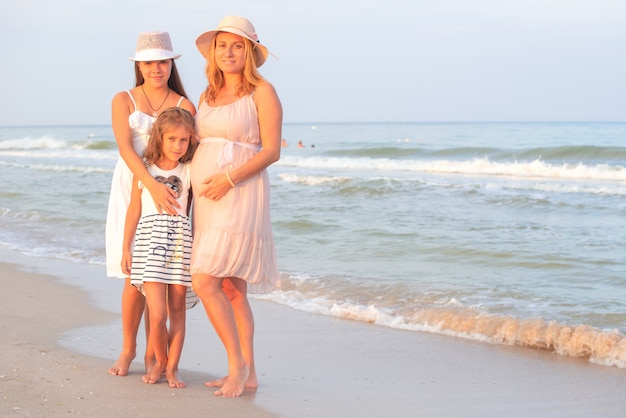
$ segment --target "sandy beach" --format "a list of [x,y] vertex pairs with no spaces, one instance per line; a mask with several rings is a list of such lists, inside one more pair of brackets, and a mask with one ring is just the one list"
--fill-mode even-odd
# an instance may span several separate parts
[[202,383],[225,372],[225,359],[223,350],[201,308],[190,309],[181,374],[188,384],[186,389],[169,389],[165,383],[148,385],[141,382],[142,361],[136,360],[128,377],[109,376],[107,370],[116,357],[119,346],[119,284],[104,276],[104,267],[24,256],[3,248],[0,252],[0,272],[3,290],[0,296],[0,322],[3,333],[0,366],[0,416],[32,417],[81,416],[294,417],[533,417],[625,417],[626,370],[592,364],[585,359],[568,358],[551,353],[517,347],[500,346],[433,334],[401,331],[359,322],[311,314],[261,300],[252,300],[257,324],[256,349],[260,388],[237,399],[217,399]]

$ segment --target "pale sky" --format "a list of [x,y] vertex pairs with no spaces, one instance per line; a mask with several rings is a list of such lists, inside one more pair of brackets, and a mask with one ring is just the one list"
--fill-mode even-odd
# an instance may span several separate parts
[[217,26],[222,17],[232,14],[249,18],[255,26],[260,39],[278,59],[270,58],[260,71],[275,86],[283,104],[285,123],[441,121],[626,121],[626,0],[276,0],[254,1],[149,0],[0,0],[0,44],[3,55],[0,67],[0,126],[110,124],[110,103],[115,93],[134,87],[133,63],[126,58],[133,56],[138,33],[159,30],[170,32],[175,52],[183,55],[176,62],[188,94],[195,105],[205,84],[204,61],[195,47],[196,36]]

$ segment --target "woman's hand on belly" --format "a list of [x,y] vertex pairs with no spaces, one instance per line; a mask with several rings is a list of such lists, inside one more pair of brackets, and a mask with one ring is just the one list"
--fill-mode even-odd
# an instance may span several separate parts
[[211,176],[207,178],[202,182],[203,186],[200,190],[199,196],[207,197],[208,199],[217,201],[221,199],[232,187],[225,173],[220,173]]

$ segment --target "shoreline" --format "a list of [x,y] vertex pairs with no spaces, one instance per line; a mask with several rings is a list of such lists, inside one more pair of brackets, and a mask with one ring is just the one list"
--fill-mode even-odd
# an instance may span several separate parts
[[50,417],[74,415],[93,416],[145,416],[148,410],[151,416],[180,416],[182,411],[187,416],[203,416],[215,414],[228,417],[255,416],[268,418],[276,416],[254,405],[254,397],[246,396],[231,405],[212,395],[202,384],[209,377],[203,373],[184,371],[184,377],[189,387],[184,389],[171,389],[165,384],[148,385],[141,382],[142,362],[135,360],[127,377],[110,376],[107,371],[114,361],[75,352],[58,344],[59,337],[66,331],[75,327],[100,325],[115,318],[116,314],[96,308],[88,300],[84,291],[74,286],[63,283],[56,277],[30,272],[23,266],[2,261],[1,266],[3,291],[0,297],[0,324],[4,337],[0,345],[3,355],[0,361],[0,415],[4,417]]
[[382,417],[431,416],[462,417],[591,416],[620,417],[626,415],[623,393],[626,382],[626,370],[593,364],[584,359],[570,358],[543,351],[511,346],[495,345],[441,335],[398,330],[365,323],[303,312],[267,301],[250,299],[256,320],[255,347],[260,386],[256,393],[246,393],[239,399],[218,399],[202,382],[222,375],[226,366],[224,352],[201,306],[188,311],[187,333],[180,374],[189,386],[183,389],[171,389],[165,384],[148,385],[141,382],[143,348],[138,347],[138,356],[127,377],[110,376],[107,372],[118,354],[121,329],[118,325],[119,313],[120,283],[105,277],[104,267],[25,256],[0,246],[0,268],[4,290],[0,296],[0,322],[3,332],[0,380],[0,416],[55,416],[77,414],[92,416],[145,415],[148,410],[152,416],[205,416],[215,414],[228,417],[252,416],[257,417]]

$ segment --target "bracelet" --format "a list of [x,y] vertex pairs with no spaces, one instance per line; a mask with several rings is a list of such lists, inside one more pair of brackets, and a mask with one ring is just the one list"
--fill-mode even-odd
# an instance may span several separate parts
[[235,187],[235,184],[230,176],[229,171],[226,171],[225,173],[228,181],[233,188]]

